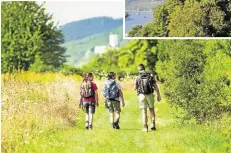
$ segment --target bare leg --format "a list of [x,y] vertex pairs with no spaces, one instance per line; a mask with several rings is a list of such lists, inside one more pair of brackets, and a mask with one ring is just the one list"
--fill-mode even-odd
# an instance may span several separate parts
[[144,127],[142,131],[147,132],[148,132],[148,128],[147,121],[148,121],[147,114],[147,108],[143,108],[145,109],[142,109],[142,119]]
[[120,117],[120,112],[116,112],[115,114],[115,118],[114,123],[117,123],[118,125]]
[[115,115],[114,125],[116,129],[120,129],[119,125],[120,113],[121,112],[116,112]]
[[142,109],[142,120],[144,125],[147,125],[147,120],[148,122],[147,115],[147,108],[143,108],[145,109]]
[[88,128],[89,124],[89,117],[88,113],[85,113],[85,127]]
[[93,114],[91,113],[89,113],[89,128],[92,129],[93,121]]
[[114,121],[115,115],[113,111],[111,114],[110,112],[110,122],[113,128],[115,128]]
[[151,128],[152,130],[156,130],[155,125],[155,113],[154,108],[149,108],[150,114],[151,124]]
[[113,112],[111,113],[110,114],[110,123],[114,123],[114,112]]

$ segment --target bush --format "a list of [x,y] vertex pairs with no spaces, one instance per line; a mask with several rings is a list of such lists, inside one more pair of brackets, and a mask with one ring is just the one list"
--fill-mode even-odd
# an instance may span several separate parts
[[193,117],[200,123],[201,123],[207,120],[212,120],[221,117],[224,112],[231,112],[231,85],[230,87],[231,74],[230,70],[231,64],[231,54],[226,54],[230,52],[229,47],[231,42],[223,40],[217,41],[175,41],[159,41],[158,48],[158,56],[159,60],[157,64],[157,72],[163,82],[164,89],[163,90],[170,104],[182,108],[186,111],[189,118]]

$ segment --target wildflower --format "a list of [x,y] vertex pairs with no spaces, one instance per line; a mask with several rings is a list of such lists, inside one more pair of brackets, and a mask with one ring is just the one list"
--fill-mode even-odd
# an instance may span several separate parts
[[29,144],[29,141],[26,140],[22,143],[26,144]]

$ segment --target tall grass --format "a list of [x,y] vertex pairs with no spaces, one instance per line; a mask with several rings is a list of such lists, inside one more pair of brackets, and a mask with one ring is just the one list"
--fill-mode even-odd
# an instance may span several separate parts
[[24,145],[29,143],[31,139],[35,140],[41,134],[45,132],[51,131],[55,131],[59,129],[63,129],[72,126],[76,125],[76,119],[78,115],[78,107],[77,107],[79,96],[78,86],[81,79],[81,76],[65,76],[61,74],[48,73],[40,74],[33,73],[29,72],[25,72],[18,74],[6,74],[2,75],[2,89],[1,97],[2,105],[2,113],[1,111],[2,119],[2,135],[1,139],[2,143],[2,152],[17,152]]
[[[104,80],[100,81],[96,81],[100,98],[100,106],[97,110],[95,117],[94,130],[94,138],[91,132],[83,130],[84,126],[83,112],[80,112],[78,108],[79,92],[79,85],[82,80],[80,76],[73,75],[67,76],[56,73],[48,73],[40,74],[25,72],[12,75],[7,74],[2,75],[2,139],[2,152],[59,152],[79,152],[84,149],[88,152],[109,152],[109,150],[113,152],[184,152],[231,152],[231,135],[230,130],[231,120],[229,116],[215,122],[201,125],[197,125],[191,120],[183,123],[179,120],[173,117],[180,114],[170,107],[164,102],[156,103],[157,121],[157,132],[150,132],[146,134],[140,132],[141,124],[140,120],[141,116],[135,91],[133,88],[133,80],[129,79],[125,79],[121,84],[124,93],[126,104],[122,111],[121,128],[120,132],[112,132],[109,122],[108,113],[103,107],[102,87],[104,86]],[[80,125],[75,128],[69,128],[76,125],[76,123]],[[116,144],[110,139],[114,138]],[[118,148],[114,146],[123,146]],[[95,144],[86,146],[87,144]],[[87,138],[92,137],[92,139]]]

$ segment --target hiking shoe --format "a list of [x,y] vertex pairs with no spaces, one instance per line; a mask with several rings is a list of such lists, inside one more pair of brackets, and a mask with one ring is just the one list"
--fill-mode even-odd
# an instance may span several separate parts
[[85,129],[89,129],[88,121],[86,121],[85,124]]
[[152,127],[151,128],[152,131],[156,131],[156,127],[154,126]]
[[92,125],[89,125],[89,130],[92,130]]
[[148,132],[148,128],[143,128],[142,131],[144,132]]
[[119,124],[115,124],[115,129],[120,129],[120,128]]
[[115,123],[112,123],[112,128],[115,129],[116,127],[115,128]]
[[148,132],[148,125],[144,125],[144,128],[141,130],[144,132]]

